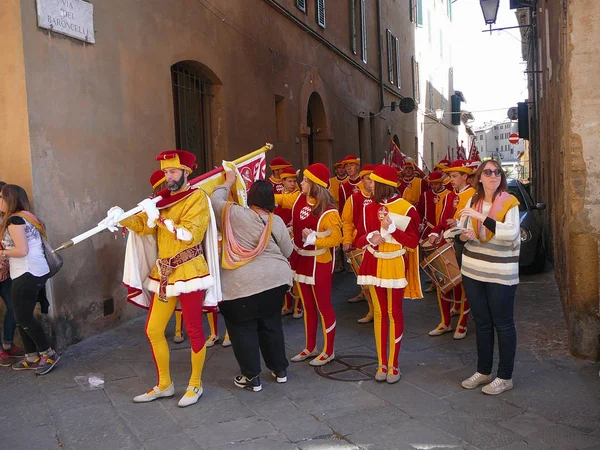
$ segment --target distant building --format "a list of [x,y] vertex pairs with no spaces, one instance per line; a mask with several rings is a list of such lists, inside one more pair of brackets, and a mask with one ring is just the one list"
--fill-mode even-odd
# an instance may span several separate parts
[[522,138],[517,144],[511,144],[509,141],[510,134],[518,134],[518,126],[517,122],[506,121],[501,123],[492,123],[474,129],[476,139],[475,143],[482,159],[487,158],[499,159],[504,163],[514,163],[518,162],[518,155],[524,151]]

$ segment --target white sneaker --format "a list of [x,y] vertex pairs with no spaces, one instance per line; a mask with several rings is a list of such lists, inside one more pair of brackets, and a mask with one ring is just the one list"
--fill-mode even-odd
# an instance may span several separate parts
[[183,396],[178,403],[178,406],[183,408],[197,403],[197,402],[203,393],[203,388],[201,387],[199,388],[191,386],[188,386],[185,392],[190,391],[194,394],[190,396],[186,395]]
[[499,378],[495,378],[490,384],[488,384],[482,388],[482,392],[489,395],[496,395],[500,394],[505,391],[513,388],[513,384],[512,379],[507,379],[509,380]]
[[160,398],[172,397],[174,394],[174,384],[172,383],[166,390],[162,391],[156,386],[150,391],[144,394],[139,395],[134,397],[133,401],[137,403],[141,403],[150,402]]
[[217,335],[210,335],[207,339],[205,343],[205,346],[208,348],[213,346],[218,342],[219,338]]
[[484,375],[478,372],[477,372],[469,378],[465,380],[461,383],[463,388],[468,389],[473,389],[479,386],[479,385],[488,383],[492,380],[490,375]]
[[429,336],[439,336],[447,332],[449,332],[453,330],[452,326],[450,324],[449,326],[445,326],[441,324],[433,330],[429,332]]

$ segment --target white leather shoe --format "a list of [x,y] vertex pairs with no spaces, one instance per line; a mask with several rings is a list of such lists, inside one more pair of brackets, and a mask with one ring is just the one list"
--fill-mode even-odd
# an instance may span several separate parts
[[162,391],[156,386],[150,391],[144,394],[139,395],[134,397],[133,401],[137,403],[141,403],[150,402],[155,400],[159,398],[163,398],[172,397],[174,394],[174,384],[172,383],[166,390]]
[[374,318],[375,317],[371,314],[369,313],[364,317],[362,318],[357,320],[357,323],[368,323],[373,322]]
[[193,395],[184,395],[178,403],[178,406],[183,408],[197,403],[197,402],[203,393],[203,388],[201,387],[199,388],[191,386],[187,386],[186,393],[189,391],[193,392]]
[[464,339],[466,337],[467,333],[467,327],[457,326],[456,330],[453,337],[456,340]]
[[429,332],[429,336],[439,336],[447,332],[449,332],[453,330],[451,325],[447,326],[447,327],[442,324],[439,325],[433,330]]
[[213,346],[219,341],[219,337],[215,335],[210,335],[207,339],[205,343],[205,345],[208,349],[209,348]]
[[323,352],[321,354],[308,363],[312,366],[322,366],[335,359],[335,353],[333,353],[330,357],[327,353]]
[[292,363],[293,362],[300,362],[305,360],[309,358],[310,357],[315,356],[318,354],[316,350],[310,351],[308,349],[304,349],[298,354],[291,358]]

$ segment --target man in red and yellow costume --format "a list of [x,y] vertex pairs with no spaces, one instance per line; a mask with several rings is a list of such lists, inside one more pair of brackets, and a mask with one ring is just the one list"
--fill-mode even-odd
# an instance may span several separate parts
[[283,184],[280,175],[283,169],[292,167],[292,164],[287,161],[282,157],[274,157],[269,166],[272,172],[272,174],[268,180],[273,186],[274,192],[275,194],[279,194],[283,192]]
[[416,176],[415,169],[415,162],[410,158],[406,158],[402,166],[402,176],[398,189],[402,197],[410,203],[415,206],[417,205],[422,194],[428,189],[428,185],[426,181]]
[[[373,164],[365,164],[359,174],[361,181],[361,186],[359,191],[351,195],[349,199],[345,204],[341,217],[343,226],[343,251],[348,252],[352,251],[354,247],[354,241],[360,228],[360,234],[364,234],[363,214],[364,207],[372,202],[373,185],[374,182],[370,179],[370,175],[377,166]],[[368,288],[361,288],[361,292],[355,297],[348,300],[352,304],[366,299],[369,306],[369,310],[366,316],[358,320],[358,323],[370,323],[373,319],[373,309],[372,302]],[[355,255],[354,258],[358,258],[351,266],[358,277],[358,267],[356,267],[358,260],[362,260],[362,254],[360,255]]]
[[[300,297],[296,286],[293,286],[291,290],[286,293],[284,305],[282,311],[282,315],[293,314],[293,318],[302,318],[303,312]],[[284,188],[281,194],[294,194],[300,192],[297,181],[297,173],[291,166],[281,171],[280,176]],[[278,205],[273,212],[280,217],[291,232],[292,222],[292,210],[284,208]]]
[[[465,207],[470,198],[475,194],[475,191],[467,182],[468,177],[471,173],[471,169],[467,165],[466,161],[462,160],[456,160],[443,171],[449,174],[455,196],[452,200],[452,204],[454,208],[452,218],[447,219],[444,229],[448,229],[457,226],[460,217],[460,213]],[[454,302],[450,312],[450,316],[459,315],[458,321],[454,335],[454,339],[462,339],[466,337],[467,329],[467,324],[470,311],[470,307],[462,284],[454,288]],[[442,323],[428,334],[431,336],[437,336],[453,330],[445,316],[445,312],[442,312]],[[456,257],[460,267],[462,252],[462,246],[455,243]]]
[[438,163],[434,165],[435,168],[440,170],[443,174],[443,183],[446,189],[450,191],[454,191],[452,185],[450,181],[450,177],[444,171],[447,167],[451,165],[452,162],[448,159],[443,159],[438,162]]
[[139,202],[144,211],[119,221],[122,210],[116,206],[109,211],[109,218],[139,235],[155,235],[158,248],[158,259],[143,286],[154,294],[150,304],[146,328],[158,374],[158,383],[152,390],[133,399],[137,403],[149,402],[164,397],[172,397],[175,391],[169,368],[169,349],[165,336],[165,330],[179,300],[191,345],[191,359],[192,373],[185,393],[179,402],[181,408],[197,403],[203,391],[201,380],[206,351],[202,317],[205,290],[212,286],[215,282],[209,271],[202,244],[209,225],[215,227],[211,221],[210,200],[203,190],[190,187],[187,177],[195,167],[195,155],[187,151],[169,150],[156,156],[166,177],[167,188],[158,194],[163,198],[157,203],[150,199]]
[[338,196],[338,209],[341,215],[345,204],[352,194],[359,192],[362,186],[360,175],[360,159],[353,155],[347,155],[341,162],[348,176],[340,185]]
[[337,161],[333,166],[334,171],[335,175],[334,177],[330,178],[330,186],[329,190],[335,200],[336,204],[339,204],[339,188],[342,183],[346,180],[348,176],[345,169],[344,170],[344,165],[342,161]]

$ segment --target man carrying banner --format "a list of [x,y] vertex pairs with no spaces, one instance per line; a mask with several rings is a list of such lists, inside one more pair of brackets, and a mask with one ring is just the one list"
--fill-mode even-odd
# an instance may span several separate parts
[[[202,322],[202,311],[206,289],[213,285],[214,279],[209,270],[202,245],[207,229],[216,225],[211,221],[210,201],[203,190],[191,187],[188,182],[188,176],[195,167],[196,156],[189,152],[180,150],[168,150],[156,156],[166,177],[167,189],[159,194],[163,199],[156,203],[149,199],[139,202],[144,211],[120,221],[123,209],[116,207],[111,209],[102,224],[113,226],[117,223],[140,235],[155,235],[158,247],[158,260],[147,279],[144,287],[155,294],[150,304],[146,328],[158,374],[158,384],[151,390],[132,399],[137,403],[149,402],[164,397],[172,397],[175,391],[169,368],[169,349],[165,336],[165,330],[179,300],[190,340],[192,373],[185,393],[179,402],[180,407],[189,406],[197,402],[203,392],[201,378],[206,352]],[[207,260],[215,255],[206,255]]]

